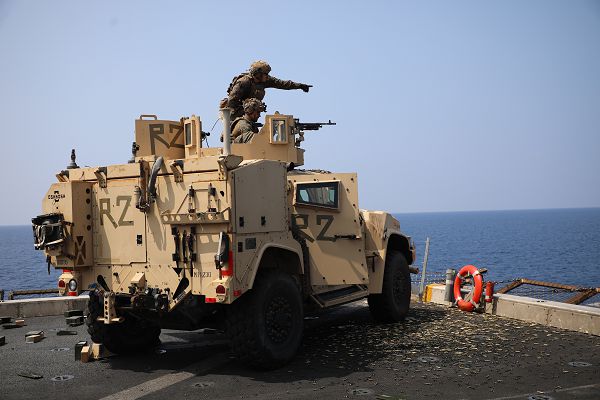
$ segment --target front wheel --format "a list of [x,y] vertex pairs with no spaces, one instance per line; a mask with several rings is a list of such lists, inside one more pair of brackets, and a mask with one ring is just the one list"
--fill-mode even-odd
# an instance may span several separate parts
[[262,369],[274,369],[284,365],[293,359],[300,345],[303,331],[303,318],[302,299],[298,285],[291,276],[279,271],[267,271],[256,276],[254,288],[233,304],[227,315],[227,331],[231,341],[232,351],[244,364]]
[[408,313],[410,305],[411,289],[410,273],[406,259],[402,253],[395,251],[389,251],[386,258],[382,289],[382,293],[369,295],[368,302],[370,311],[374,319],[379,322],[388,323],[397,322],[404,319]]

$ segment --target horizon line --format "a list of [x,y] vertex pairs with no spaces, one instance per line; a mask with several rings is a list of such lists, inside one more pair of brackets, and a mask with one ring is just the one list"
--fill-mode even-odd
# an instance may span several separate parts
[[[427,211],[395,212],[388,212],[392,215],[399,214],[431,214],[440,213],[438,214],[447,213],[466,213],[489,212],[497,212],[520,211],[540,211],[563,210],[575,210],[596,209],[600,209],[600,206],[587,206],[583,207],[563,207],[541,208],[529,208],[507,209],[489,209],[467,210],[454,210],[432,211]],[[23,226],[29,226],[29,224],[4,224],[0,223],[0,227]],[[382,211],[380,210],[371,210],[374,211]]]
[[518,208],[496,209],[487,209],[465,210],[452,210],[430,211],[421,211],[399,212],[391,212],[391,214],[414,214],[437,213],[459,213],[482,212],[495,212],[518,211],[540,211],[563,210],[577,210],[596,209],[600,209],[600,206],[583,206],[581,207],[559,207],[537,208]]

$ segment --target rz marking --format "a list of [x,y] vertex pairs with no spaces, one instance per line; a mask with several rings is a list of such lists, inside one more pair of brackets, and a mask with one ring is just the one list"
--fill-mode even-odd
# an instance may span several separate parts
[[161,143],[169,149],[172,148],[184,148],[183,144],[176,143],[182,134],[183,133],[183,129],[182,125],[172,124],[168,124],[169,132],[171,134],[175,133],[171,141],[167,141],[164,137],[165,133],[165,125],[161,124],[149,124],[150,138],[151,150],[152,154],[156,154],[155,146],[157,141]]
[[123,208],[120,214],[118,222],[116,222],[114,218],[111,214],[111,209],[110,198],[99,199],[99,213],[100,225],[104,225],[104,216],[106,216],[115,229],[121,226],[131,226],[135,223],[133,221],[125,220],[126,214],[131,205],[132,197],[130,196],[117,196],[116,199],[115,206],[119,207],[123,202],[124,204]]
[[[327,233],[335,219],[333,215],[325,214],[317,214],[316,217],[316,224],[322,227],[316,238],[317,241],[328,241],[335,242],[337,237],[333,236],[328,236]],[[306,240],[313,243],[315,239],[314,239],[305,232],[304,233],[304,229],[307,229],[309,225],[309,214],[292,214],[292,223],[295,228],[298,229],[299,235]]]

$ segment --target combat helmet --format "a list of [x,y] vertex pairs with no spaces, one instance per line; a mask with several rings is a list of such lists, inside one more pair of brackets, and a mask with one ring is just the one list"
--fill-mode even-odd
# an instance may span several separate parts
[[267,62],[262,60],[259,60],[252,63],[249,70],[250,74],[254,76],[259,73],[269,74],[271,70],[270,66]]
[[266,111],[266,106],[263,102],[256,98],[248,98],[243,101],[243,107],[244,113],[249,114],[250,114],[257,111],[260,112]]

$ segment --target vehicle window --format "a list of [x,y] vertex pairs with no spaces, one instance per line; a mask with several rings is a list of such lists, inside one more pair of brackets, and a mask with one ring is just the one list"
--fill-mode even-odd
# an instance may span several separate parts
[[273,119],[271,123],[272,128],[271,135],[271,143],[287,143],[287,139],[286,120],[281,120]]
[[191,145],[192,143],[192,125],[191,123],[187,123],[186,125],[185,123],[185,145]]
[[302,204],[339,209],[339,199],[338,195],[339,187],[339,182],[316,182],[314,183],[299,183],[296,187],[296,204]]

